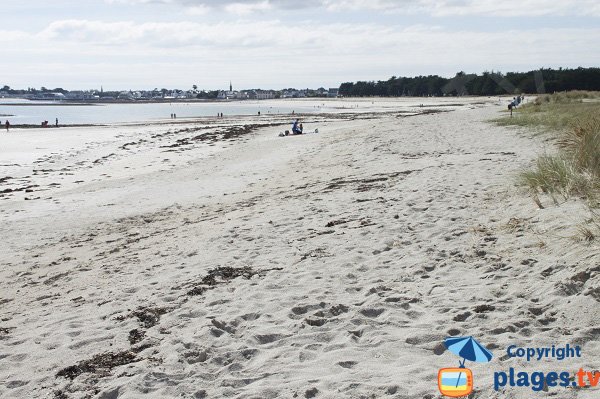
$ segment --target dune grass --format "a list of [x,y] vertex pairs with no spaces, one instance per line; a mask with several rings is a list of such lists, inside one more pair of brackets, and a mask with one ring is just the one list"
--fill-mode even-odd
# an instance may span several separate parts
[[[511,118],[507,116],[494,120],[498,125],[530,127],[542,134],[554,134],[558,150],[556,154],[539,156],[533,167],[520,173],[517,183],[528,188],[540,208],[539,194],[549,194],[556,204],[559,198],[566,199],[572,196],[577,196],[585,200],[591,209],[600,208],[600,93],[576,91],[540,96],[534,101],[519,108]],[[600,226],[597,212],[590,225],[595,228],[581,227],[581,234],[587,241],[600,236]]]
[[563,132],[568,130],[582,122],[584,123],[594,115],[598,114],[600,110],[600,92],[592,92],[572,91],[574,92],[558,93],[550,95],[541,95],[534,101],[515,109],[512,118],[506,116],[492,121],[503,126],[519,126],[537,128],[541,131],[546,132],[549,130],[556,132]]

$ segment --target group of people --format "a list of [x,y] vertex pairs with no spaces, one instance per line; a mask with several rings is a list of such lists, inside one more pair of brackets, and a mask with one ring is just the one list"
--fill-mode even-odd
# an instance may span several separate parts
[[524,96],[522,95],[520,96],[514,97],[509,106],[513,106],[511,107],[514,108],[520,105],[524,100]]
[[[9,132],[11,125],[12,124],[8,121],[10,120],[6,120],[4,124],[5,127],[7,132]],[[41,122],[41,127],[47,128],[48,126],[49,128],[49,122],[46,120],[45,120]],[[59,125],[59,121],[57,117],[55,120],[55,127],[58,127]],[[1,125],[1,120],[0,123]]]
[[[298,135],[303,134],[303,127],[302,123],[300,123],[299,119],[295,119],[293,123],[291,131],[291,135]],[[278,136],[282,137],[290,135],[290,131],[289,130],[285,130],[285,132],[280,132]]]
[[[49,126],[49,122],[46,120],[41,123],[42,128],[43,127],[47,127]],[[55,126],[57,127],[59,126],[59,122],[57,117],[55,121]]]
[[524,100],[524,96],[523,95],[519,95],[521,96],[514,97],[512,101],[510,102],[508,106],[508,110],[510,111],[510,114],[512,117],[513,109],[519,106]]
[[176,119],[176,117],[177,117],[175,113],[171,113],[171,119]]

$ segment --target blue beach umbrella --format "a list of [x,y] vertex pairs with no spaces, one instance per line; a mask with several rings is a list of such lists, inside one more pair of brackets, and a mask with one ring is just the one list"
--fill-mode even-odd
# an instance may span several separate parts
[[[444,344],[449,351],[463,358],[463,359],[460,363],[460,368],[464,368],[465,360],[484,363],[489,362],[493,356],[491,352],[478,342],[471,336],[465,337],[450,337],[445,339]],[[456,386],[458,386],[460,379],[462,373],[459,373]]]
[[464,363],[466,360],[484,363],[488,362],[493,358],[493,354],[471,336],[466,337],[452,337],[446,338],[444,343],[449,351],[463,358],[461,363],[461,367],[464,367]]

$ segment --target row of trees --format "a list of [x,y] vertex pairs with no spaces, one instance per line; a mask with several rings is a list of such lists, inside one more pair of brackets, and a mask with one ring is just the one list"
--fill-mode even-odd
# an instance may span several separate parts
[[21,89],[14,89],[7,85],[2,86],[4,87],[0,87],[0,91],[13,95],[35,94],[48,93],[60,93],[65,94],[69,92],[62,88],[49,89],[45,87],[41,87],[40,89],[33,88]]
[[512,72],[504,74],[500,72],[485,72],[481,75],[458,72],[455,77],[449,79],[434,75],[411,77],[392,77],[386,81],[363,81],[343,83],[339,88],[340,95],[361,97],[370,96],[433,96],[456,95],[494,95],[549,92],[575,90],[587,90],[600,91],[600,68],[580,68],[574,69],[545,69],[520,73]]

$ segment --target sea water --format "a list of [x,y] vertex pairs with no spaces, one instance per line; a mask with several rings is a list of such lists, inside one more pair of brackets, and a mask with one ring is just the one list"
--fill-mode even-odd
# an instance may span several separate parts
[[187,103],[183,102],[163,103],[116,103],[82,104],[32,101],[16,99],[6,99],[0,98],[0,121],[9,120],[12,125],[27,124],[39,125],[44,121],[48,121],[53,126],[57,119],[61,125],[79,124],[103,124],[137,122],[148,122],[167,119],[171,119],[171,114],[176,114],[177,118],[188,118],[214,116],[221,113],[225,116],[238,115],[257,115],[259,111],[261,115],[276,114],[307,113],[317,113],[323,111],[322,107],[309,106],[288,101],[276,102],[247,101],[237,102],[199,102]]

